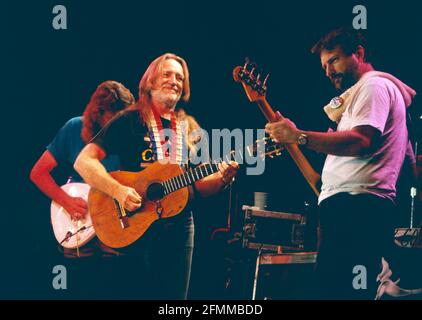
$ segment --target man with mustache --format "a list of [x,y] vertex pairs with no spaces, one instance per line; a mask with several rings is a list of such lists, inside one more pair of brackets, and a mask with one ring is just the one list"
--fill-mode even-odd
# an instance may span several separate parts
[[[175,108],[181,97],[186,103],[190,96],[189,73],[185,60],[175,54],[167,53],[154,60],[149,66],[140,81],[139,88],[139,99],[136,109],[126,112],[116,118],[89,144],[83,149],[75,163],[75,168],[90,185],[114,198],[128,210],[133,211],[141,206],[143,200],[135,189],[121,184],[108,175],[99,161],[107,154],[111,153],[119,155],[123,171],[139,171],[153,161],[168,159],[184,166],[188,160],[183,150],[194,150],[197,139],[189,132],[180,132],[179,127],[186,118],[187,127],[195,127],[194,121],[183,112]],[[188,290],[194,241],[194,228],[192,207],[189,203],[185,210],[175,217],[157,220],[136,243],[123,249],[132,252],[140,261],[144,271],[137,269],[132,270],[137,276],[130,279],[139,281],[136,286],[140,299],[186,299]],[[207,196],[218,192],[231,182],[238,168],[238,163],[221,164],[220,171],[196,182],[191,193],[195,192],[201,196]],[[163,142],[161,135],[163,129],[171,129],[171,138]],[[147,150],[151,150],[153,157],[142,158]],[[164,150],[165,143],[170,143],[170,150]]]
[[410,105],[415,92],[399,80],[391,75],[375,71],[370,61],[365,39],[361,33],[351,29],[343,28],[332,31],[322,38],[312,49],[312,53],[319,55],[322,68],[336,89],[344,93],[339,97],[335,98],[325,109],[330,118],[338,123],[336,132],[316,132],[300,130],[288,119],[266,124],[266,131],[277,141],[284,144],[295,143],[315,151],[327,154],[322,174],[322,186],[319,198],[321,238],[317,264],[317,277],[322,290],[318,298],[343,299],[374,299],[376,291],[376,277],[380,270],[381,257],[386,255],[389,246],[393,240],[393,217],[395,208],[396,184],[406,153],[412,154],[406,126],[406,107]]

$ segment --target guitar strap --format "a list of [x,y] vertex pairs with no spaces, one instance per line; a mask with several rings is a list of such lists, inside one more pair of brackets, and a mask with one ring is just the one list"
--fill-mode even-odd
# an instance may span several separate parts
[[376,77],[380,77],[385,78],[389,80],[394,83],[399,90],[403,97],[406,108],[410,106],[412,102],[412,100],[416,94],[415,90],[414,90],[392,75],[388,73],[377,71],[370,71],[365,73],[357,83],[351,87],[338,97],[333,98],[324,108],[324,110],[328,117],[334,122],[339,123],[343,114],[351,103],[354,97],[363,85],[369,78]]
[[171,112],[171,122],[170,149],[168,146],[169,143],[164,134],[164,131],[161,119],[161,117],[154,107],[152,107],[152,116],[150,116],[149,127],[149,131],[152,144],[153,150],[157,157],[156,161],[157,160],[169,159],[171,163],[182,164],[183,159],[182,155],[183,151],[183,136],[181,127],[179,121],[177,120],[175,112]]

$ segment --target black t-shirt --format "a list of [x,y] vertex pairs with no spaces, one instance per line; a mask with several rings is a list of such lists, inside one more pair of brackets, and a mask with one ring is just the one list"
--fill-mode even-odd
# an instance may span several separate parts
[[[125,110],[120,113],[107,124],[97,135],[92,142],[98,145],[108,154],[115,154],[120,157],[121,169],[127,171],[138,171],[142,170],[150,164],[156,161],[156,155],[151,140],[153,137],[150,133],[147,126],[141,122],[140,114],[138,110]],[[171,128],[171,121],[161,118],[163,129]]]
[[[151,164],[155,162],[157,157],[150,139],[153,137],[150,133],[148,127],[142,123],[139,110],[124,110],[115,116],[91,141],[99,146],[108,154],[115,154],[119,156],[120,160],[121,170],[137,172],[143,170]],[[168,120],[161,118],[163,128],[170,128],[172,123]],[[190,195],[190,200],[194,198],[195,189],[193,184],[193,189],[189,189]],[[184,210],[184,211],[189,212],[193,209],[191,201]],[[193,165],[184,163],[182,167],[185,169]],[[187,159],[186,154],[182,159]]]

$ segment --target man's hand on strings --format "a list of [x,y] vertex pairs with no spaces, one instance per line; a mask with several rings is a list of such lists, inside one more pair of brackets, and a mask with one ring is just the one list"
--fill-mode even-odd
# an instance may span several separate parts
[[73,220],[80,220],[84,218],[87,213],[87,204],[85,200],[83,198],[79,197],[74,197],[70,196],[63,202],[62,207],[66,210]]
[[240,167],[238,163],[234,161],[230,161],[229,163],[223,162],[222,161],[219,165],[219,171],[221,175],[221,178],[225,184],[228,184],[232,182],[237,172]]
[[298,130],[295,124],[287,118],[283,118],[276,122],[266,123],[265,130],[275,142],[283,144],[290,144],[297,143],[298,138],[300,134],[300,130]]
[[121,185],[116,192],[115,191],[114,197],[126,210],[133,211],[141,207],[142,203],[142,197],[138,194],[134,188],[129,187]]

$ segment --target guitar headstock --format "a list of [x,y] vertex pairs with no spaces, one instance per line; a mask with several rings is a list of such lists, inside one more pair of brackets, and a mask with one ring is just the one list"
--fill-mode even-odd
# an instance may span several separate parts
[[241,82],[244,89],[248,98],[251,102],[255,102],[258,100],[265,98],[267,87],[266,85],[269,75],[263,76],[257,72],[257,66],[250,62],[247,57],[244,65],[235,67],[233,71],[233,77],[236,82]]
[[264,137],[264,138],[256,140],[253,144],[246,146],[245,150],[242,149],[237,151],[233,150],[227,155],[220,160],[228,162],[232,160],[234,161],[238,161],[239,163],[243,163],[243,156],[238,154],[244,152],[246,156],[253,158],[257,158],[264,159],[267,157],[273,158],[281,155],[284,148],[284,146],[274,142],[270,137]]
[[247,146],[247,151],[249,155],[254,157],[258,156],[263,159],[267,157],[273,158],[281,155],[282,151],[285,148],[281,145],[276,143],[269,137],[267,137],[260,139],[256,140],[254,144]]

